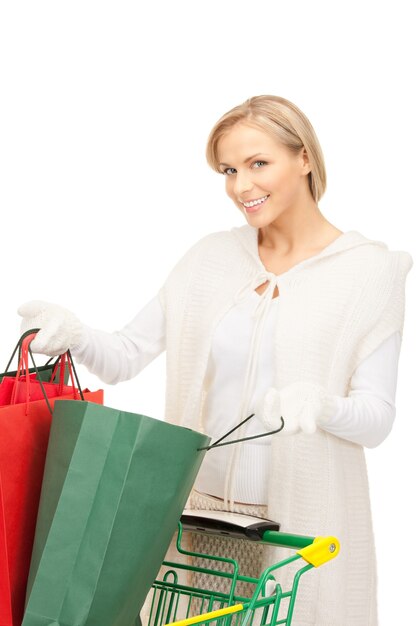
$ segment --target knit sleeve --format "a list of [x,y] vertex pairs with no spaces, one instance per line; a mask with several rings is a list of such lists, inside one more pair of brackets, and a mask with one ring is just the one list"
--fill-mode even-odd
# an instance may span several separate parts
[[399,359],[401,343],[401,336],[398,330],[383,341],[379,347],[360,364],[353,374],[351,381],[351,388],[347,397],[335,395],[329,396],[324,408],[324,419],[320,424],[321,428],[337,436],[370,448],[376,447],[387,437],[392,428],[396,412],[395,401]]
[[413,259],[407,251],[390,251],[389,263],[393,263],[393,270],[386,273],[387,278],[382,286],[386,299],[378,318],[371,328],[367,331],[358,343],[353,359],[352,374],[350,378],[348,396],[330,395],[325,408],[323,428],[336,435],[367,447],[375,447],[385,439],[392,427],[395,415],[395,394],[398,365],[402,341],[405,313],[406,278],[413,265]]
[[70,350],[77,362],[85,365],[90,372],[96,375],[105,383],[114,384],[132,378],[138,374],[152,361],[165,350],[165,317],[157,294],[152,300],[148,302],[130,322],[121,329],[112,333],[83,326],[83,338],[79,345]]

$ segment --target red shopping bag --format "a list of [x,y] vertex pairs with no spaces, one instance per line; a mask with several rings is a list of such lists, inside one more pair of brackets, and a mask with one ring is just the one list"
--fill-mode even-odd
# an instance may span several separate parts
[[[16,385],[11,391],[11,400],[16,401],[0,407],[0,477],[2,492],[0,505],[0,626],[20,626],[23,618],[26,590],[34,537],[46,454],[51,423],[53,406],[56,399],[64,400],[78,398],[103,405],[103,390],[91,392],[87,389],[83,391],[74,384],[74,375],[71,356],[68,352],[72,386],[61,385],[62,395],[55,395],[61,382],[48,384],[42,388],[42,383],[28,375],[28,359],[30,351],[29,344],[36,334],[32,334],[23,340],[21,350],[22,367],[19,367],[15,378],[5,377],[0,385],[10,386],[10,381]],[[30,399],[36,396],[42,399]]]
[[[36,400],[43,399],[46,391],[47,398],[51,398],[71,394],[77,400],[77,390],[72,376],[71,385],[65,385],[64,382],[66,365],[72,374],[71,366],[69,360],[68,353],[63,354],[56,363],[49,382],[40,383],[36,376],[36,372],[30,373],[28,365],[29,344],[34,335],[28,335],[21,341],[19,363],[18,368],[14,377],[5,376],[0,383],[0,406],[29,402]],[[59,378],[57,383],[53,382],[59,369]]]
[[10,585],[8,573],[6,568],[1,566],[2,563],[7,563],[7,550],[5,534],[5,524],[3,508],[3,501],[1,477],[0,474],[0,626],[8,626],[13,623],[12,620],[11,604],[9,600],[10,596]]

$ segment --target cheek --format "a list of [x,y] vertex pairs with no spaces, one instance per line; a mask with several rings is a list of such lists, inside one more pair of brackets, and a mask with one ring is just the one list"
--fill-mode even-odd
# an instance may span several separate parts
[[262,183],[264,186],[272,191],[280,192],[284,194],[287,192],[292,192],[297,185],[299,180],[293,168],[280,168],[273,171],[265,172],[265,176],[263,176]]
[[225,187],[226,193],[230,198],[234,198],[234,190],[233,183],[230,177],[227,177]]

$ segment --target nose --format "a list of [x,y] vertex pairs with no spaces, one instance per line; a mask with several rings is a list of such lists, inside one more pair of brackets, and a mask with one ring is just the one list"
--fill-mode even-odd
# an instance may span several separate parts
[[249,172],[243,170],[236,173],[234,181],[234,189],[235,195],[242,197],[245,193],[252,189],[253,185],[250,174]]

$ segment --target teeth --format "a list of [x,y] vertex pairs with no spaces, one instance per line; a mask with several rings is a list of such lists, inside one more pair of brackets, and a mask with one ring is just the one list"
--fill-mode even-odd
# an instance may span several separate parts
[[248,208],[249,208],[262,203],[266,200],[268,196],[266,196],[264,197],[251,202],[245,203],[247,202],[243,202],[243,205]]

